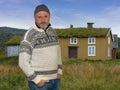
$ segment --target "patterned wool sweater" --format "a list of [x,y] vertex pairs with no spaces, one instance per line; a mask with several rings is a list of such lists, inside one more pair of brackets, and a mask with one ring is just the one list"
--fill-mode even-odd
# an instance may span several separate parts
[[37,84],[39,81],[43,79],[46,80],[56,79],[57,77],[57,73],[62,74],[62,67],[61,54],[60,47],[58,42],[58,38],[57,38],[55,30],[51,29],[53,28],[49,26],[45,32],[43,29],[39,28],[35,25],[36,26],[31,27],[26,33],[23,40],[21,42],[19,51],[19,65],[20,67],[29,79],[30,80]]

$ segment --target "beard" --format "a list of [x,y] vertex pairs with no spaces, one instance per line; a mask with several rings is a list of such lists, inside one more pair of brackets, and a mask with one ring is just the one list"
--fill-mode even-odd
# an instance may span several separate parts
[[49,23],[43,22],[39,24],[38,24],[41,28],[45,30]]

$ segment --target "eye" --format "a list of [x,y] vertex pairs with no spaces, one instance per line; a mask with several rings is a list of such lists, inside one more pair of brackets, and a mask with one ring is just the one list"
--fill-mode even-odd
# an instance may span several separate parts
[[41,16],[38,16],[38,18],[41,18]]
[[46,16],[48,15],[44,16],[46,18],[49,16]]

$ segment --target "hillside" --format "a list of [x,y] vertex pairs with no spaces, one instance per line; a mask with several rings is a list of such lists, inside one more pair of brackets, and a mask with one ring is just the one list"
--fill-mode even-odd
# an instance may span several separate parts
[[11,37],[16,36],[23,36],[26,31],[25,29],[21,29],[8,27],[0,27],[0,51],[5,49],[5,44]]

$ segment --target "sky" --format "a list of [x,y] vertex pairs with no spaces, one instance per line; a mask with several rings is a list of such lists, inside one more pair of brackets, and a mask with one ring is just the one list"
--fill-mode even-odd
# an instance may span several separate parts
[[51,17],[50,21],[53,28],[69,28],[71,24],[72,25],[75,27],[87,27],[87,22],[94,22],[93,27],[100,28],[111,28],[112,33],[117,35],[120,36],[120,0],[0,0],[0,27],[4,26],[17,28],[24,29],[28,29],[32,26],[34,25],[34,10],[37,5],[42,4],[46,4],[49,8],[51,13]]

